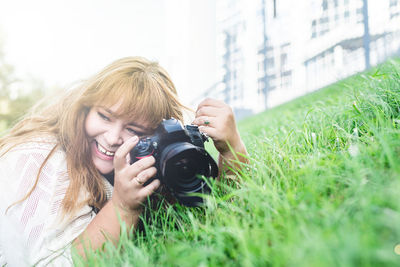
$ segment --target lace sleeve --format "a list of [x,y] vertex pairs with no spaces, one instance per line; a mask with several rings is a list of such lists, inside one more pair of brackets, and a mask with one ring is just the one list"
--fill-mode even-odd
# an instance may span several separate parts
[[[69,184],[64,152],[59,149],[51,156],[41,171],[37,185],[30,196],[24,201],[15,205],[11,205],[20,200],[27,194],[34,184],[39,170],[46,157],[54,147],[55,144],[29,143],[15,148],[0,159],[0,189],[1,195],[0,210],[1,214],[0,219],[0,267],[5,263],[11,266],[42,265],[68,266],[72,264],[70,248],[72,242],[87,226],[94,216],[91,208],[87,205],[71,218],[60,222],[61,204]],[[9,207],[5,217],[3,216],[5,211]]]

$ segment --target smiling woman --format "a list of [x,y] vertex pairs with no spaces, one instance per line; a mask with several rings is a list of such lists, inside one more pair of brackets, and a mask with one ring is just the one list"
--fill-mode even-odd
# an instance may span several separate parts
[[[71,265],[71,246],[75,247],[80,255],[85,256],[85,249],[100,249],[106,240],[118,243],[121,230],[120,219],[124,222],[128,230],[136,228],[144,201],[161,185],[157,178],[147,183],[156,173],[154,156],[149,156],[130,164],[129,153],[137,144],[139,137],[150,135],[163,119],[175,118],[181,120],[184,107],[178,100],[175,87],[166,71],[156,63],[139,57],[129,57],[116,61],[75,89],[67,93],[57,102],[21,120],[0,142],[0,231],[0,265],[20,266],[31,265]],[[225,103],[207,98],[199,105],[194,122],[212,139],[220,154],[220,164],[228,163],[237,157],[231,151],[247,154],[237,130],[232,110]],[[16,239],[20,241],[11,247],[9,241]],[[204,118],[209,118],[212,123],[205,125]],[[106,180],[111,173],[114,180]]]
[[121,118],[117,116],[121,103],[119,103],[109,108],[95,106],[91,108],[87,116],[85,124],[85,129],[89,142],[92,155],[92,159],[95,166],[100,173],[105,174],[111,173],[113,170],[113,161],[116,150],[127,140],[131,137],[135,136],[142,137],[146,135],[150,135],[153,131],[153,128],[144,120],[139,118],[135,119],[125,118]]

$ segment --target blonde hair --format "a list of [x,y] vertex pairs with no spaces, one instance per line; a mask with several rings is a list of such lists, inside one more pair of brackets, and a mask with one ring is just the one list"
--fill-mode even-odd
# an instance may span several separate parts
[[[157,125],[164,119],[173,117],[179,120],[183,120],[182,110],[187,108],[178,101],[176,89],[168,74],[159,64],[140,57],[128,57],[117,60],[76,88],[68,92],[57,102],[27,116],[14,126],[8,135],[0,139],[0,151],[3,151],[3,155],[14,146],[44,135],[51,135],[56,137],[58,143],[53,149],[42,164],[37,175],[35,184],[27,194],[20,202],[28,198],[36,186],[41,170],[59,145],[65,152],[70,183],[62,204],[63,214],[73,213],[84,205],[90,205],[100,209],[107,201],[102,176],[93,164],[89,145],[84,126],[87,115],[91,107],[98,105],[109,107],[117,103],[121,103],[117,116],[143,119],[153,127]],[[82,187],[86,189],[90,196],[81,203],[76,203]]]

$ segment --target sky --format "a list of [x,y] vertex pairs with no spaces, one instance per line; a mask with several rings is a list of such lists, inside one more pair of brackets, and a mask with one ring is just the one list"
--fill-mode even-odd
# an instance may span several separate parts
[[6,61],[15,67],[16,73],[19,77],[31,76],[44,82],[46,87],[57,86],[67,88],[79,81],[87,78],[118,58],[129,56],[142,56],[159,62],[169,73],[176,86],[181,99],[185,104],[189,104],[200,92],[212,86],[216,82],[215,23],[215,4],[212,0],[70,0],[0,0],[0,40]]

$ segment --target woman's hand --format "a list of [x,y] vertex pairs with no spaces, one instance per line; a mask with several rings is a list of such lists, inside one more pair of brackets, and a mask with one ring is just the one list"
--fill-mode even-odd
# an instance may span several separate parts
[[73,242],[81,256],[85,257],[87,248],[97,249],[102,247],[106,240],[110,240],[117,244],[119,240],[122,228],[121,229],[120,219],[125,223],[126,227],[125,229],[129,232],[132,226],[136,227],[141,212],[142,204],[146,198],[152,194],[160,185],[160,181],[156,179],[144,187],[144,183],[156,174],[156,168],[154,167],[155,159],[151,156],[140,160],[131,165],[127,160],[129,152],[138,142],[138,137],[132,137],[125,142],[119,147],[114,156],[114,189],[112,198],[99,212],[89,224],[81,235]]
[[245,146],[240,137],[236,124],[232,108],[224,102],[218,100],[207,98],[201,102],[198,106],[193,124],[199,125],[199,130],[207,134],[213,141],[216,148],[224,159],[233,159],[236,157],[231,152],[238,152],[245,155],[247,154]]
[[146,198],[152,194],[160,185],[160,181],[156,179],[149,184],[145,186],[144,185],[148,180],[156,174],[156,168],[153,166],[155,162],[155,158],[151,156],[141,159],[131,165],[127,160],[128,154],[138,142],[138,138],[136,136],[129,139],[120,146],[116,152],[114,158],[114,189],[111,201],[122,211],[129,214],[135,213],[139,213]]

